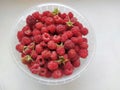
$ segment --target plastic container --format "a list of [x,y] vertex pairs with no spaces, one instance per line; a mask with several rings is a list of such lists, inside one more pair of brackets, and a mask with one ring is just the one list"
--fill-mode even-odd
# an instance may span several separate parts
[[[18,67],[32,79],[33,79],[38,82],[43,84],[50,85],[58,85],[67,83],[72,81],[73,80],[74,80],[80,76],[84,69],[88,66],[89,62],[93,59],[94,55],[95,43],[95,35],[92,28],[91,27],[86,19],[87,18],[85,18],[79,13],[75,10],[65,5],[57,4],[53,3],[49,3],[47,4],[43,4],[36,6],[35,6],[31,8],[26,11],[25,12],[20,18],[17,23],[14,27],[14,28],[11,33],[10,48],[12,50],[10,50]],[[77,18],[83,25],[89,29],[89,34],[87,35],[89,47],[88,50],[89,50],[89,54],[87,58],[84,60],[81,59],[81,65],[80,67],[75,69],[72,75],[66,76],[63,77],[59,79],[47,78],[41,77],[37,75],[32,74],[26,66],[21,62],[20,55],[16,50],[15,47],[18,42],[17,37],[16,35],[18,30],[22,29],[23,25],[25,25],[25,21],[27,16],[28,15],[36,11],[38,11],[42,12],[46,10],[54,11],[53,10],[55,9],[53,8],[57,8],[62,12],[66,12],[66,13],[71,11],[72,12],[74,13],[75,17],[77,17]]]

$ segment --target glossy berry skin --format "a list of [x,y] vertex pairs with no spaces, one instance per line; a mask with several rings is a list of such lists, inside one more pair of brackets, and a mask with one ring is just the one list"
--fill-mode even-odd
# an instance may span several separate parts
[[48,69],[52,71],[57,69],[58,67],[58,63],[54,61],[50,61],[49,63],[48,61]]

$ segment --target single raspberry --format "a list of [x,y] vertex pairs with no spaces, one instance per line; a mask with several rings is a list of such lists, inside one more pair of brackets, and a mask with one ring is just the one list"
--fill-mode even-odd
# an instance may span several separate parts
[[62,13],[61,15],[60,13],[60,17],[63,19],[68,15],[66,13]]
[[71,20],[71,22],[73,22],[74,26],[77,21],[77,18],[76,17],[72,17]]
[[54,21],[52,17],[48,17],[45,19],[45,23],[49,25],[52,24],[53,24]]
[[48,78],[50,78],[52,75],[51,71],[47,70],[47,72],[45,76]]
[[73,58],[69,60],[73,62],[81,58],[79,56],[77,53],[76,56]]
[[65,54],[65,51],[64,46],[57,46],[56,53],[57,51],[57,54],[61,56]]
[[59,34],[64,32],[65,30],[66,32],[66,28],[65,25],[60,24],[56,26],[56,32]]
[[33,49],[35,48],[35,43],[33,42],[29,44],[28,47],[28,48]]
[[83,41],[83,39],[80,35],[78,38],[78,44],[81,44]]
[[40,66],[38,63],[32,62],[31,61],[31,65],[30,69],[38,69]]
[[39,69],[30,69],[30,71],[34,74],[39,74]]
[[35,18],[33,16],[29,15],[28,17],[27,15],[26,22],[30,27],[34,25],[36,22]]
[[41,33],[44,34],[44,33],[48,33],[48,29],[46,27],[42,27],[41,29]]
[[42,76],[46,76],[47,70],[48,69],[40,67],[39,71],[39,75]]
[[75,48],[74,48],[77,53],[79,53],[80,49],[81,48],[77,45],[76,44]]
[[36,50],[37,54],[41,54],[41,53],[43,50],[42,46],[39,44],[37,44],[35,48],[35,52]]
[[48,50],[44,50],[41,55],[42,55],[42,57],[46,59],[50,58],[51,54],[52,53]]
[[79,54],[81,58],[86,58],[88,55],[88,50],[86,49],[80,49]]
[[79,28],[80,27],[74,26],[71,30],[73,34],[73,36],[80,36],[81,34]]
[[21,42],[23,45],[27,45],[31,43],[31,39],[28,37],[23,37]]
[[44,25],[40,22],[39,22],[35,24],[35,26],[37,29],[41,29],[43,26]]
[[40,41],[40,46],[44,48],[48,47],[47,46],[47,45],[43,40],[41,43]]
[[34,38],[35,43],[39,43],[43,40],[42,39],[41,35],[36,35],[32,38]]
[[47,17],[48,16],[42,16],[41,18],[41,22],[43,22],[44,23]]
[[86,49],[88,48],[88,44],[86,42],[82,42],[80,45],[81,48]]
[[25,53],[26,55],[31,53],[32,49],[27,46],[25,46],[23,51],[24,55]]
[[71,59],[75,57],[76,57],[77,54],[75,50],[74,49],[70,49],[68,52],[68,57]]
[[57,15],[56,15],[53,17],[56,24],[63,24],[64,22],[64,20],[60,17]]
[[65,33],[63,33],[61,37],[61,42],[65,42],[68,38],[67,34]]
[[53,41],[52,40],[48,42],[48,48],[52,50],[55,50],[57,48],[57,44]]
[[52,61],[53,60],[57,60],[57,55],[56,51],[52,51],[51,56]]
[[52,71],[57,69],[58,67],[58,63],[55,61],[52,61],[48,62],[48,69]]
[[58,35],[54,35],[53,38],[52,38],[55,43],[59,43],[61,41],[61,37]]
[[21,41],[24,36],[25,36],[23,31],[18,31],[17,36],[18,40]]
[[83,35],[87,35],[88,33],[88,29],[87,28],[83,28],[82,27],[81,32]]
[[24,45],[20,44],[17,44],[16,46],[16,50],[22,53],[24,49]]
[[34,59],[36,59],[38,54],[37,53],[35,50],[32,50],[30,54],[30,56]]
[[78,59],[74,61],[73,64],[74,67],[79,67],[80,65],[80,60]]
[[67,31],[65,32],[68,38],[71,38],[73,35],[72,31]]
[[40,31],[38,29],[34,29],[32,33],[33,36],[38,35],[40,35]]
[[83,42],[87,42],[86,43],[88,42],[87,38],[83,38]]
[[68,13],[69,18],[73,18],[73,13],[71,12]]
[[75,44],[70,40],[66,40],[64,44],[65,49],[71,49],[75,47]]
[[45,60],[43,59],[41,55],[38,55],[36,59],[36,62],[41,66],[43,66],[45,64]]
[[31,31],[29,26],[27,25],[23,27],[22,30],[23,31],[25,35],[29,36],[32,35],[32,31]]
[[50,39],[50,35],[48,33],[44,33],[43,35],[42,33],[42,37],[43,41],[48,42]]
[[71,40],[73,43],[77,44],[78,42],[78,38],[76,37],[72,37]]
[[70,19],[67,15],[64,19],[64,22],[68,22]]
[[54,71],[53,72],[52,74],[53,78],[61,78],[63,75],[62,70],[58,69]]
[[80,30],[80,32],[83,27],[83,25],[79,22],[77,21],[73,24],[79,27]]
[[52,25],[47,26],[47,30],[51,32],[50,33],[54,34],[56,29],[56,26],[54,24],[50,24]]
[[35,19],[40,20],[41,18],[41,14],[37,11],[32,14],[32,15]]

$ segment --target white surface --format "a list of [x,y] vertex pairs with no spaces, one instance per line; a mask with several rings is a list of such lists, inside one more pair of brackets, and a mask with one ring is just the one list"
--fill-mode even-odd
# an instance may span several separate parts
[[16,22],[18,17],[22,14],[24,10],[32,6],[37,4],[44,3],[51,0],[17,0],[6,0],[2,1],[2,0],[0,2],[0,58],[1,56],[0,63],[0,77],[4,83],[5,90],[56,90],[120,90],[120,54],[120,5],[120,1],[104,0],[93,0],[95,1],[89,0],[53,0],[51,1],[56,1],[61,3],[66,4],[83,13],[87,18],[93,27],[95,31],[96,35],[97,45],[95,58],[90,64],[87,70],[82,74],[80,78],[68,84],[60,86],[44,86],[32,81],[20,70],[19,70],[14,62],[13,58],[10,56],[8,48],[9,34],[10,31],[12,27]]

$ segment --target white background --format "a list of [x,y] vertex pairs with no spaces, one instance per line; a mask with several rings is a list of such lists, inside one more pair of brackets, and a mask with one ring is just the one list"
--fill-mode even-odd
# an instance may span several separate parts
[[96,36],[96,51],[95,58],[89,65],[87,69],[81,76],[80,78],[68,84],[59,86],[47,86],[34,82],[23,73],[17,66],[14,62],[14,61],[9,52],[8,42],[9,40],[9,34],[17,20],[17,18],[21,15],[22,15],[23,11],[32,6],[44,3],[50,2],[50,0],[0,0],[0,81],[1,79],[4,85],[5,89],[6,90],[57,90],[120,90],[120,1],[114,0],[52,0],[52,2],[56,2],[65,4],[70,6],[83,14],[88,20],[91,24],[95,32]]

